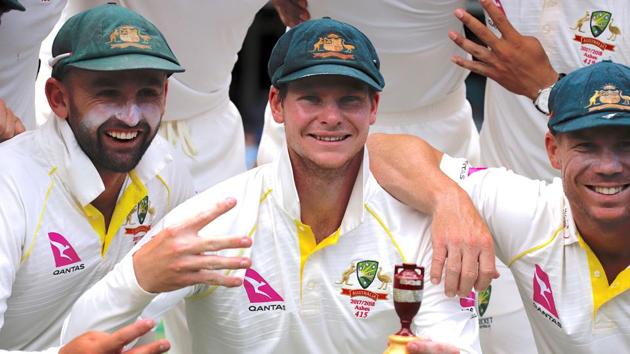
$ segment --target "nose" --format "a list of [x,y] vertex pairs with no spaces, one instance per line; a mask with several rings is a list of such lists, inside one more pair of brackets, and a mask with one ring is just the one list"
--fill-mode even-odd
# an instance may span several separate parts
[[332,128],[337,126],[341,124],[342,120],[342,114],[337,104],[333,102],[326,104],[322,113],[319,120],[321,124],[325,125]]
[[601,153],[596,164],[596,172],[605,175],[611,175],[618,174],[623,172],[623,166],[621,158],[616,152],[609,149],[607,149]]
[[123,122],[127,125],[131,127],[135,126],[140,122],[141,116],[141,112],[139,106],[134,102],[129,102],[124,106],[122,107],[116,115],[117,119]]

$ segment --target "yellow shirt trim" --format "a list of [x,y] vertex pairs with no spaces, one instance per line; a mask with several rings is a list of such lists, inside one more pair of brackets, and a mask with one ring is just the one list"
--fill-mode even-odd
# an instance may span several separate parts
[[578,235],[578,240],[581,247],[586,252],[593,295],[593,317],[595,317],[599,309],[607,302],[624,292],[630,289],[630,268],[627,268],[618,274],[614,280],[610,285],[603,267],[595,254],[588,245],[582,238],[581,235]]
[[101,241],[101,256],[104,257],[108,250],[109,246],[123,224],[129,214],[133,209],[142,199],[148,195],[148,191],[133,169],[129,174],[131,182],[124,191],[121,197],[117,202],[108,229],[105,231],[105,219],[102,213],[90,203],[83,208],[89,222],[98,235]]
[[529,249],[519,254],[510,260],[510,261],[508,265],[509,268],[512,264],[526,255],[535,251],[538,250],[542,249],[546,247],[553,242],[560,232],[564,229],[564,225],[556,229],[549,240],[542,244]]
[[300,220],[294,220],[296,227],[299,244],[300,254],[300,302],[302,298],[302,293],[303,271],[307,260],[315,253],[327,247],[337,243],[340,235],[340,230],[339,228],[333,233],[325,238],[319,243],[316,242],[316,238],[310,226],[302,223]]
[[[26,261],[30,255],[35,244],[47,207],[48,200],[51,192],[55,185],[55,181],[51,178],[49,186],[46,193],[42,209],[38,218],[37,225],[34,232],[32,240],[27,250],[21,258],[19,263],[22,263]],[[50,177],[56,171],[57,167],[53,167],[48,174]]]
[[407,262],[405,255],[393,236],[391,232],[379,216],[365,203],[364,206],[367,211],[374,217],[386,233],[399,254],[404,264],[405,263]]

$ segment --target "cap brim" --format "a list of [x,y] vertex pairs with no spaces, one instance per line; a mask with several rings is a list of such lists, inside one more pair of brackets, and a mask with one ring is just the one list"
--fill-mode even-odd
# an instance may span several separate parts
[[91,59],[67,64],[67,67],[73,67],[87,70],[98,71],[115,71],[148,69],[164,71],[171,73],[186,71],[181,66],[171,61],[158,57],[141,54],[126,54],[122,55]]
[[596,112],[573,119],[562,122],[550,127],[551,130],[556,133],[564,133],[597,127],[610,126],[630,126],[630,111],[605,111],[601,112]]
[[318,65],[310,66],[294,72],[277,80],[276,83],[281,84],[287,83],[308,77],[316,76],[331,75],[344,76],[353,78],[363,82],[377,91],[382,91],[383,86],[378,84],[374,79],[360,70],[349,66],[333,64],[322,64]]

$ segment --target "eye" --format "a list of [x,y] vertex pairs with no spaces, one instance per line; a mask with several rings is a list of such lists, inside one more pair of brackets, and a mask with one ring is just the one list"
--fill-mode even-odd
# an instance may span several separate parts
[[363,97],[359,96],[351,95],[347,95],[349,96],[344,96],[340,99],[340,103],[345,106],[354,106],[362,104],[364,100]]
[[596,147],[597,146],[593,143],[587,142],[583,142],[576,144],[574,147],[575,150],[582,152],[587,152],[594,151]]
[[316,104],[320,102],[320,100],[318,96],[312,95],[304,95],[299,98],[299,100],[305,101],[312,104]]
[[138,96],[142,98],[155,98],[160,96],[161,94],[162,93],[157,90],[149,88],[144,88],[146,89],[142,89],[138,92]]

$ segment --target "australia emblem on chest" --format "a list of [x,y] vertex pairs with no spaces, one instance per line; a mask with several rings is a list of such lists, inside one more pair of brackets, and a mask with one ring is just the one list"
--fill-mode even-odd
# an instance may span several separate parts
[[377,301],[388,300],[389,290],[392,279],[391,273],[386,273],[376,260],[359,260],[351,262],[347,269],[344,270],[340,278],[335,284],[342,289],[340,293],[349,304],[355,317],[361,319],[366,319],[377,304]]
[[124,227],[125,235],[133,238],[133,243],[135,244],[151,229],[151,225],[156,213],[155,208],[151,206],[151,203],[148,196],[146,196],[139,201],[137,205],[132,208],[127,217]]
[[615,52],[617,38],[623,35],[621,29],[616,22],[616,18],[612,12],[599,10],[597,11],[585,11],[583,15],[575,20],[575,25],[569,29],[574,32],[573,40],[580,43],[580,48],[583,63],[589,65],[596,62],[608,52]]

